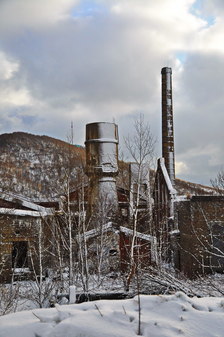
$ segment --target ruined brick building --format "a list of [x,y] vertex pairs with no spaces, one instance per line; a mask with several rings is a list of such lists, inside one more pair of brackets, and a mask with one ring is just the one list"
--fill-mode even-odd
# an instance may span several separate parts
[[[41,240],[41,244],[46,249],[49,245],[48,239],[50,235],[50,229],[48,225],[48,221],[52,215],[52,210],[39,205],[21,197],[7,193],[1,193],[0,196],[0,281],[2,282],[33,277],[34,266],[38,275],[40,273],[37,252],[38,250],[39,240]],[[45,269],[50,262],[50,256],[45,256],[43,266]]]
[[[138,204],[136,207],[136,182],[134,178],[136,170],[136,164],[122,163],[125,167],[124,182],[119,178],[118,145],[118,128],[116,124],[100,122],[88,124],[86,128],[86,172],[85,183],[70,192],[65,196],[56,200],[43,203],[34,202],[15,195],[5,193],[0,196],[0,275],[1,281],[9,281],[13,278],[26,277],[32,277],[44,272],[55,264],[52,257],[64,244],[63,240],[68,240],[68,234],[64,234],[63,238],[57,234],[63,232],[67,220],[72,221],[72,232],[77,258],[83,239],[87,244],[89,252],[97,258],[96,242],[104,240],[104,246],[103,250],[105,266],[105,273],[120,270],[125,272],[130,261],[130,249],[135,235],[135,256],[143,264],[154,264],[159,261],[156,252],[161,251],[160,259],[169,263],[175,268],[190,277],[203,273],[216,271],[223,272],[224,268],[224,196],[213,195],[202,190],[192,195],[186,190],[183,194],[183,182],[175,178],[174,133],[172,95],[172,72],[170,68],[162,68],[162,158],[158,159],[158,165],[155,175],[153,200],[148,196],[149,176],[145,175],[140,183]],[[139,216],[138,217],[137,232],[133,225],[134,213],[137,206]],[[65,265],[68,260],[68,250],[60,253],[60,262],[64,258]],[[40,249],[45,253],[41,255],[43,259],[40,267]],[[76,231],[82,224],[82,232]],[[153,223],[150,217],[153,208]],[[69,204],[71,216],[67,212]],[[85,226],[81,221],[85,218]]]
[[171,68],[162,68],[162,158],[158,159],[158,163],[155,180],[154,195],[154,223],[157,239],[162,248],[164,260],[170,262],[174,267],[188,276],[193,277],[199,274],[224,271],[224,196],[217,195],[213,195],[207,191],[201,191],[195,195],[188,193],[183,194],[179,189],[179,184],[175,176],[174,144],[172,90],[172,72]]
[[[45,274],[48,269],[57,268],[57,264],[62,264],[58,267],[62,268],[68,265],[69,257],[69,222],[71,226],[71,231],[74,250],[74,262],[77,266],[81,251],[86,243],[88,247],[88,256],[91,261],[89,270],[93,272],[98,268],[93,266],[98,257],[100,248],[103,255],[102,272],[107,273],[127,270],[130,257],[130,253],[133,237],[133,231],[130,220],[135,198],[134,179],[129,177],[130,173],[133,169],[133,165],[125,164],[128,177],[124,183],[117,187],[116,180],[118,173],[118,127],[113,123],[107,123],[101,122],[88,124],[86,128],[86,165],[85,170],[89,180],[88,184],[85,176],[84,184],[79,184],[75,190],[68,190],[67,195],[57,196],[54,201],[36,202],[11,193],[2,194],[0,200],[0,238],[1,242],[0,249],[0,275],[1,281],[9,281],[18,279],[39,277],[41,273]],[[137,255],[143,265],[153,262],[154,237],[142,231],[135,231]],[[148,209],[143,187],[139,200],[139,208],[143,213]]]

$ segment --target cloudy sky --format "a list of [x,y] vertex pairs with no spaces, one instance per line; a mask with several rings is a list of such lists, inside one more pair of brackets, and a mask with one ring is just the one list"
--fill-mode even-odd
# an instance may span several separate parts
[[133,121],[140,112],[144,114],[146,122],[150,123],[151,129],[157,140],[157,155],[161,157],[161,95],[160,88],[161,68],[165,66],[173,67],[173,89],[176,163],[177,177],[195,182],[207,184],[224,165],[223,131],[224,127],[224,37],[224,0],[55,0],[0,0],[0,133],[22,131],[38,134],[44,134],[66,140],[72,120],[74,124],[74,139],[76,144],[83,144],[85,136],[85,124],[98,121],[116,122],[119,126],[120,139],[132,132]]

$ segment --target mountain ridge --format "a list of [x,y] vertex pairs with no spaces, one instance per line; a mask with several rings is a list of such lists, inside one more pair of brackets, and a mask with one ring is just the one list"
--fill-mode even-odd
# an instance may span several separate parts
[[[17,131],[12,133],[5,133],[0,135],[0,169],[1,191],[12,193],[26,197],[35,201],[45,201],[54,200],[54,196],[65,193],[66,176],[69,169],[71,180],[71,189],[77,188],[77,177],[79,168],[83,170],[85,163],[85,147],[80,145],[73,145],[62,140],[44,135],[36,135],[29,133]],[[185,181],[177,178],[175,181],[177,190],[179,195],[208,195],[215,194],[215,189],[211,187]],[[123,168],[126,172],[126,180],[128,172],[128,163],[125,163]],[[118,177],[118,186],[122,181],[120,175]],[[120,168],[122,171],[122,162],[120,162]]]
[[5,133],[0,135],[0,168],[1,190],[22,195],[35,200],[49,200],[53,195],[63,193],[64,184],[63,181],[66,176],[66,170],[70,169],[71,179],[76,180],[77,168],[84,165],[85,155],[85,151],[84,147],[70,144],[64,141],[51,137],[43,135],[34,135],[30,133],[20,132],[14,132],[12,133]]

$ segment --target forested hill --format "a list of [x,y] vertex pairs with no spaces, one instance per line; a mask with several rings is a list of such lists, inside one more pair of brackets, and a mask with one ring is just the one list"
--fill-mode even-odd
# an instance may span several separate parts
[[0,135],[0,169],[1,191],[11,192],[31,198],[33,200],[48,200],[53,196],[64,192],[63,187],[67,172],[71,167],[71,176],[75,181],[76,168],[84,163],[85,153],[84,147],[74,145],[46,136],[40,136],[22,132],[15,132],[10,134],[4,134]]
[[[0,191],[4,191],[19,194],[25,197],[29,197],[34,201],[43,201],[50,200],[55,196],[65,193],[65,186],[67,172],[71,169],[71,188],[76,188],[77,184],[77,169],[85,164],[85,148],[77,145],[72,145],[66,142],[46,136],[40,136],[22,132],[16,132],[9,134],[4,134],[0,135],[0,178],[1,182]],[[179,194],[185,195],[192,194],[213,194],[215,190],[210,187],[203,186],[178,179],[176,179],[176,188]],[[127,180],[126,189],[129,181],[128,174],[128,164],[120,162],[120,172],[122,169],[124,174],[120,173],[118,179],[118,185],[122,186],[123,179]]]

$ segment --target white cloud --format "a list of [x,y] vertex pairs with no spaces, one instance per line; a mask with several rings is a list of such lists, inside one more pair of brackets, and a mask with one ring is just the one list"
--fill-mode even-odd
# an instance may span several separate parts
[[[107,121],[117,120],[121,139],[127,130],[131,131],[131,116],[140,112],[145,113],[145,118],[151,125],[157,139],[161,139],[160,102],[160,69],[164,66],[171,66],[173,70],[173,96],[174,104],[177,171],[181,175],[185,174],[196,179],[201,178],[200,166],[207,167],[206,180],[219,163],[218,156],[224,158],[224,150],[220,149],[214,158],[211,151],[204,153],[200,147],[207,149],[211,142],[214,150],[223,140],[223,113],[224,97],[222,87],[224,72],[222,33],[224,28],[222,23],[223,7],[222,2],[205,0],[207,7],[212,5],[212,15],[216,15],[213,25],[208,25],[206,18],[209,9],[198,9],[198,14],[194,15],[192,9],[194,0],[100,0],[92,1],[60,0],[1,0],[0,5],[0,32],[2,39],[0,57],[0,106],[2,118],[1,132],[13,131],[16,127],[38,133],[44,133],[63,138],[72,119],[76,126],[78,141],[83,143],[85,123],[102,120]],[[36,121],[27,127],[28,119],[23,116],[34,116]],[[16,116],[11,112],[17,109]],[[193,162],[191,153],[195,153]]]
[[188,173],[189,171],[189,170],[186,163],[182,161],[176,161],[175,164],[175,171],[177,175],[180,175],[184,173]]
[[0,81],[3,80],[8,80],[13,77],[14,74],[18,71],[19,67],[19,63],[15,61],[9,60],[5,54],[6,53],[4,53],[0,51]]
[[208,16],[208,15],[212,16],[210,15],[218,16],[218,17],[224,14],[224,4],[223,0],[205,0],[201,2],[201,9],[204,14]]
[[8,33],[17,33],[17,30],[21,28],[43,28],[52,24],[56,23],[61,20],[67,17],[69,12],[72,7],[79,3],[79,0],[18,0],[1,0],[0,5],[0,31]]
[[9,107],[14,106],[14,107],[27,106],[32,106],[33,102],[32,97],[31,97],[29,92],[26,88],[22,88],[17,90],[10,88],[0,88],[0,105],[3,106]]

